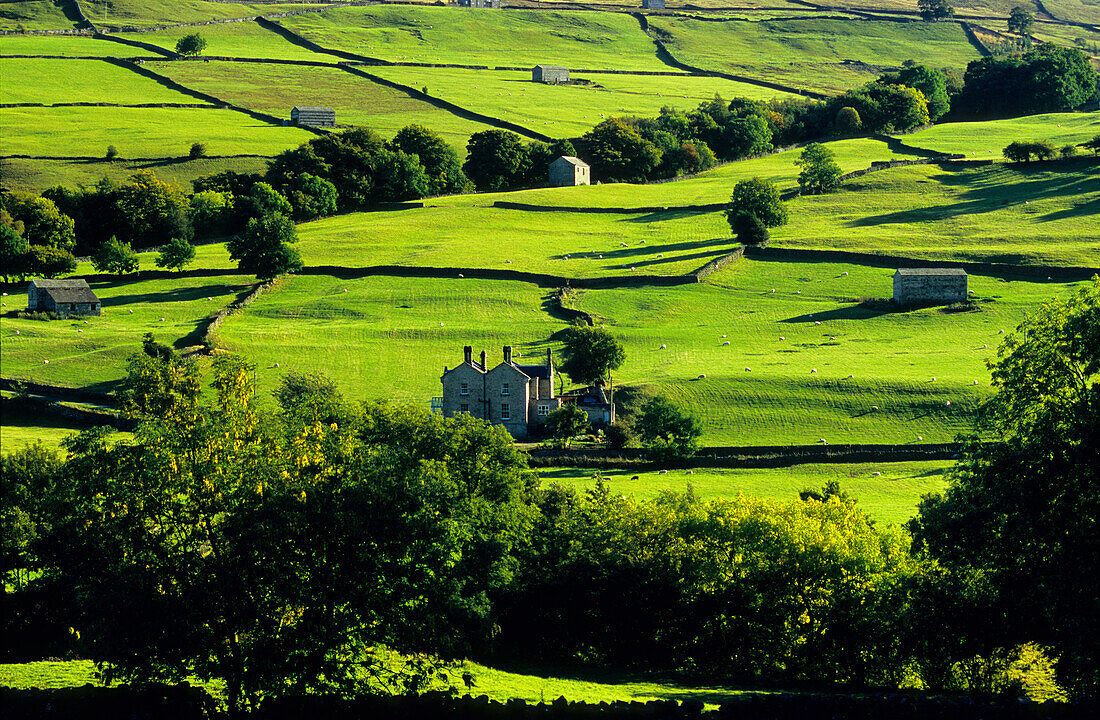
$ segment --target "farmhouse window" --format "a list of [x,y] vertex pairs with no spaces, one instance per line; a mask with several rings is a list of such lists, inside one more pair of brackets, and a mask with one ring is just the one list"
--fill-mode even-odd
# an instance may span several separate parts
[[460,385],[460,395],[469,395],[469,386],[467,382],[462,382]]
[[508,403],[503,403],[501,406],[501,420],[510,420],[510,407]]
[[501,385],[501,395],[505,396],[510,394],[510,383],[504,381]]
[[537,407],[537,413],[539,417],[543,417],[548,416],[549,412],[549,406],[545,404],[539,404]]
[[467,403],[461,403],[460,406],[459,412],[468,413],[469,411],[469,404]]

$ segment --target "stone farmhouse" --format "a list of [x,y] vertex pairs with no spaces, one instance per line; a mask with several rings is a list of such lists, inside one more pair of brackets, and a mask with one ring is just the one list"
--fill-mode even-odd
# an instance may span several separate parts
[[549,185],[553,187],[585,185],[591,185],[590,167],[578,158],[571,156],[562,156],[549,164]]
[[498,9],[502,8],[501,0],[457,0],[457,5],[460,7],[481,8]]
[[28,311],[37,312],[53,312],[63,317],[71,315],[101,315],[101,302],[84,279],[64,279],[60,280],[42,279],[31,279],[28,288]]
[[902,268],[897,270],[893,276],[893,300],[900,305],[916,305],[947,304],[964,301],[968,298],[967,275],[962,268]]
[[554,84],[565,83],[569,81],[569,69],[564,67],[548,65],[536,65],[532,70],[532,81],[549,84]]
[[547,416],[561,405],[561,398],[557,397],[554,390],[555,371],[551,354],[547,351],[545,364],[533,365],[520,365],[514,362],[511,345],[503,347],[503,361],[490,370],[487,365],[485,351],[480,352],[480,361],[473,359],[472,346],[464,346],[464,362],[453,369],[445,367],[441,380],[443,387],[442,397],[433,400],[433,409],[438,409],[448,418],[460,413],[468,413],[491,423],[501,425],[516,438],[524,438],[536,433],[545,422]]
[[291,112],[291,121],[293,125],[299,126],[322,127],[335,127],[335,110],[331,108],[319,107],[294,107]]
[[665,0],[642,0],[642,5],[640,6],[644,9],[666,9]]

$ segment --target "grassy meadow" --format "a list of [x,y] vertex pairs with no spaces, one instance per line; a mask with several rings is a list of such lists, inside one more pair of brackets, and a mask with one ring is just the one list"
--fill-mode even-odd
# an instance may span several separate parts
[[140,27],[180,23],[195,23],[218,19],[249,18],[261,15],[285,12],[315,7],[309,4],[279,3],[264,3],[250,4],[242,2],[223,3],[200,0],[173,0],[169,2],[162,0],[83,0],[82,7],[85,14],[92,22],[109,28],[133,26]]
[[388,138],[408,124],[419,123],[439,133],[464,157],[469,136],[491,127],[458,116],[401,92],[333,67],[284,66],[219,62],[199,63],[168,62],[156,65],[157,70],[188,87],[209,93],[235,104],[289,119],[291,108],[297,105],[333,107],[336,111],[337,122],[342,125],[367,127]]
[[911,59],[937,67],[961,68],[980,56],[958,25],[949,23],[904,23],[820,19],[816,18],[754,22],[735,21],[718,23],[679,17],[650,17],[650,23],[678,60],[699,67],[784,83],[799,88],[835,93],[872,81],[886,68],[900,66],[904,60]]
[[0,30],[11,31],[19,30],[30,31],[36,31],[54,29],[74,29],[77,25],[75,19],[66,17],[61,8],[51,2],[44,2],[40,0],[18,0],[13,2],[4,2],[0,9]]
[[[0,73],[7,77],[19,77],[21,82],[0,84],[0,103],[43,103],[108,102],[122,104],[157,103],[178,103],[194,104],[203,102],[193,97],[168,88],[150,79],[104,61],[77,59],[0,58]],[[73,76],[79,76],[83,81],[78,84],[70,82]]]
[[193,143],[202,142],[210,155],[250,154],[271,155],[299,145],[313,137],[313,133],[298,128],[273,126],[238,112],[221,109],[102,107],[49,107],[45,108],[0,108],[0,155],[22,154],[51,157],[99,157],[111,143],[117,148],[120,158],[186,157]]
[[907,144],[939,152],[964,154],[969,158],[1003,160],[1002,149],[1013,141],[1048,140],[1057,147],[1067,144],[1077,144],[1100,134],[1100,112],[1068,112],[1043,114],[989,121],[942,123],[900,138]]
[[504,13],[452,7],[380,6],[333,9],[281,19],[280,23],[323,47],[396,62],[452,63],[496,67],[530,67],[536,64],[564,65],[573,69],[669,70],[656,56],[656,48],[634,17],[621,13],[510,10]]
[[23,55],[38,55],[71,58],[106,57],[154,57],[153,53],[138,48],[85,35],[62,36],[26,35],[2,35],[0,39],[0,56]]
[[571,77],[592,81],[594,85],[547,85],[532,82],[529,71],[475,71],[471,70],[409,67],[370,68],[372,74],[419,89],[427,88],[431,95],[487,115],[499,117],[553,137],[575,137],[583,134],[607,117],[627,115],[656,116],[663,105],[687,111],[719,94],[724,97],[747,97],[762,99],[789,97],[786,93],[718,78],[683,76],[634,76],[574,73]]
[[[797,500],[799,491],[807,488],[820,489],[834,479],[874,520],[884,524],[902,524],[915,514],[917,503],[924,494],[940,491],[946,486],[946,473],[952,466],[952,461],[920,461],[913,462],[809,464],[777,468],[719,468],[673,469],[664,474],[651,470],[602,470],[598,472],[613,493],[633,496],[639,500],[650,499],[666,492],[684,492],[690,486],[698,497],[705,499],[734,497],[741,494],[783,501]],[[596,470],[568,468],[537,469],[543,484],[556,483],[582,491],[595,485]]]
[[[266,58],[278,60],[300,60],[324,62],[336,62],[337,58],[330,55],[317,53],[288,41],[278,34],[267,29],[254,22],[242,22],[203,26],[201,33],[208,45],[202,56],[212,58],[223,57]],[[187,27],[120,33],[120,37],[152,44],[173,51],[178,40],[196,29]]]
[[48,187],[60,185],[70,187],[81,185],[93,185],[105,176],[121,183],[139,170],[151,170],[163,181],[189,191],[192,179],[228,170],[244,173],[264,173],[267,165],[267,158],[201,158],[193,159],[183,157],[164,160],[132,161],[117,160],[107,161],[5,158],[0,159],[0,183],[13,191],[40,192]]

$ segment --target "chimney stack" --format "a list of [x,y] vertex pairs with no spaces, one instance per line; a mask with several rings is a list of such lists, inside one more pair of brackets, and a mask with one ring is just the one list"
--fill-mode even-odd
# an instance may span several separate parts
[[487,362],[486,353],[483,349],[480,354],[480,358],[481,366],[483,370],[487,369]]
[[469,365],[472,361],[472,346],[464,346],[464,362]]
[[504,361],[507,365],[512,363],[512,346],[503,346],[503,353]]
[[546,366],[552,370],[553,368],[552,356],[551,349],[548,347],[546,355]]

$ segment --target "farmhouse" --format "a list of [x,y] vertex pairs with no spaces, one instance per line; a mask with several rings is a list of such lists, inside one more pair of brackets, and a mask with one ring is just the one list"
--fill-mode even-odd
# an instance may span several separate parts
[[510,345],[503,348],[503,362],[488,370],[485,351],[480,352],[480,361],[473,359],[472,346],[465,346],[463,363],[452,369],[445,367],[441,380],[443,387],[442,397],[433,400],[433,409],[439,409],[447,418],[464,413],[501,425],[516,438],[523,438],[537,431],[550,413],[561,405],[561,400],[554,393],[554,367],[550,351],[547,351],[545,365],[519,365],[514,362]]
[[665,9],[665,0],[642,0],[642,9]]
[[609,400],[607,393],[602,385],[594,385],[572,393],[561,396],[562,404],[572,404],[583,410],[587,415],[590,423],[599,424],[610,424],[614,422],[615,417],[613,405]]
[[561,156],[549,165],[549,185],[555,187],[585,185],[590,185],[590,167],[578,158],[571,156]]
[[335,110],[331,108],[319,107],[294,107],[291,112],[291,123],[298,126],[323,127],[335,127]]
[[37,312],[53,312],[63,317],[71,315],[101,315],[101,302],[84,279],[65,279],[61,280],[39,279],[32,279],[28,287],[28,311]]
[[945,304],[967,300],[967,274],[962,268],[902,268],[897,270],[893,276],[893,300],[900,305],[929,304]]
[[569,81],[569,71],[566,67],[547,65],[536,65],[532,70],[532,81],[550,84],[554,84],[565,83]]
[[481,8],[500,9],[501,7],[501,0],[457,0],[457,5],[461,7]]

